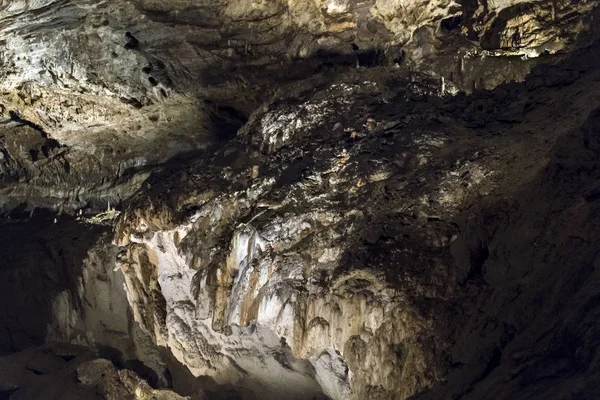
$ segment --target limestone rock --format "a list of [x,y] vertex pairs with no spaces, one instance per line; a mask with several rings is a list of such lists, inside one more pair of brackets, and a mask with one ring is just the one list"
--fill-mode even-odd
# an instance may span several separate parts
[[[0,395],[16,399],[134,399],[432,399],[449,397],[470,399],[595,398],[598,393],[597,267],[599,82],[598,1],[302,0],[128,0],[0,0],[0,296],[7,307],[0,309],[0,351],[11,354],[0,359]],[[59,341],[88,347],[45,345]]]
[[[381,65],[405,65],[421,70],[433,70],[462,89],[491,88],[507,80],[521,80],[536,62],[515,57],[531,58],[576,47],[594,34],[595,1],[588,0],[571,3],[552,1],[477,2],[382,0],[357,1],[351,0],[283,1],[223,0],[215,2],[188,0],[166,3],[154,1],[21,1],[4,1],[0,6],[0,39],[4,46],[0,68],[0,108],[6,120],[31,125],[37,132],[26,131],[28,138],[17,151],[12,143],[22,128],[8,127],[6,143],[0,142],[0,168],[14,183],[3,187],[2,194],[12,202],[26,202],[29,207],[58,207],[43,199],[60,198],[62,209],[99,208],[127,199],[148,175],[145,166],[159,164],[177,155],[205,149],[225,138],[231,138],[244,122],[247,115],[270,96],[276,86],[310,76],[334,65],[370,67]],[[11,210],[15,205],[4,203],[4,209]],[[464,39],[478,40],[478,46]]]
[[[583,126],[588,113],[599,104],[590,97],[578,98],[576,93],[591,84],[597,73],[589,69],[575,81],[539,90],[537,113],[524,106],[522,118],[506,126],[505,106],[528,96],[527,84],[503,86],[495,91],[474,96],[443,96],[437,79],[421,76],[412,83],[402,73],[385,82],[371,82],[369,70],[341,76],[318,91],[301,91],[259,109],[237,138],[212,157],[155,176],[120,217],[117,240],[124,248],[123,268],[136,320],[160,346],[166,346],[194,375],[209,375],[221,383],[229,382],[251,388],[269,387],[267,396],[299,398],[314,391],[335,399],[407,398],[453,377],[451,359],[462,359],[454,345],[464,333],[462,322],[473,302],[484,301],[488,289],[504,293],[496,284],[495,271],[484,269],[491,250],[487,236],[478,244],[465,243],[465,220],[475,206],[522,195],[545,169],[558,140]],[[526,329],[538,329],[522,321],[520,327],[498,322],[493,335],[474,352],[484,358],[463,362],[480,373],[498,362],[498,351],[488,346],[503,346]],[[361,140],[331,140],[329,133],[338,120],[358,129],[368,117],[377,121],[376,127]],[[551,105],[556,90],[573,101],[571,108],[559,111]],[[458,395],[477,383],[477,374],[456,380]],[[402,88],[388,107],[382,90],[393,83]],[[577,120],[563,125],[554,123],[577,110]],[[251,180],[251,171],[258,159],[261,163],[261,176]],[[166,197],[161,182],[179,182]],[[593,56],[562,66],[591,65]],[[529,126],[543,127],[544,133],[532,134]],[[456,118],[454,105],[465,111],[463,118]],[[227,164],[232,173],[220,174],[220,169]],[[238,163],[227,163],[233,153]],[[527,144],[520,140],[527,133]]]

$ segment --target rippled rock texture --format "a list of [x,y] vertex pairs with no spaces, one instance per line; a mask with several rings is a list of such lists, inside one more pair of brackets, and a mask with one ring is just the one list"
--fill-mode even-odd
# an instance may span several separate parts
[[[82,208],[95,209],[110,202],[115,205],[133,194],[153,166],[179,155],[199,151],[232,137],[248,116],[280,86],[338,66],[370,67],[383,65],[432,71],[465,90],[494,87],[508,80],[521,80],[542,54],[541,59],[552,59],[554,53],[573,48],[594,35],[594,1],[489,2],[436,0],[428,2],[397,0],[318,0],[312,1],[200,0],[156,1],[13,0],[0,2],[0,116],[2,136],[0,165],[3,174],[4,211],[21,204],[76,211]],[[28,137],[16,151],[11,138],[20,134],[23,124],[37,131],[26,128]],[[13,177],[9,185],[4,175]]]
[[[376,71],[354,72],[325,81],[287,87],[286,94],[256,111],[236,138],[214,156],[168,169],[150,178],[121,217],[117,237],[133,315],[158,345],[167,347],[194,373],[251,388],[269,387],[272,398],[301,398],[317,389],[330,398],[407,398],[448,379],[438,396],[451,389],[455,395],[477,398],[497,386],[499,398],[525,398],[527,391],[518,387],[522,379],[542,380],[557,350],[540,339],[549,332],[544,318],[537,319],[536,301],[553,309],[574,296],[589,297],[589,292],[580,293],[567,276],[583,274],[596,253],[585,243],[593,243],[595,203],[586,200],[584,187],[593,187],[598,70],[592,67],[594,54],[556,68],[537,68],[525,84],[510,84],[469,97],[445,95],[438,80],[420,76],[412,82],[400,74],[378,82]],[[570,240],[572,219],[587,220],[579,250]],[[567,248],[581,255],[569,263],[573,272],[546,272],[566,259]],[[561,195],[554,182],[571,182],[577,194]],[[523,358],[538,357],[526,378],[520,376]],[[576,375],[577,369],[566,363],[563,372]],[[556,209],[556,220],[547,220],[549,209]],[[535,224],[551,224],[538,232]],[[597,340],[585,344],[596,348]]]
[[[70,381],[47,392],[55,397],[237,399],[498,399],[597,398],[597,300],[600,86],[597,1],[462,1],[348,0],[94,1],[88,0],[0,1],[0,251],[0,291],[7,306],[0,313],[0,351],[14,354],[0,360],[0,369],[25,364],[1,379],[0,396],[34,399],[49,382],[68,376]],[[30,349],[46,342],[72,342],[89,348],[85,356],[49,347]]]

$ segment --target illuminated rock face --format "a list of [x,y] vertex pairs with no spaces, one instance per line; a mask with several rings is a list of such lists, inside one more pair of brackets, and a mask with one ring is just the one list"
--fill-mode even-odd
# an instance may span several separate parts
[[333,66],[398,66],[434,72],[463,90],[490,89],[503,82],[522,79],[536,61],[519,59],[571,48],[594,29],[592,10],[597,2],[586,0],[573,4],[561,1],[459,2],[440,0],[426,2],[399,0],[354,1],[348,0],[274,1],[237,0],[160,2],[156,1],[5,1],[0,4],[0,39],[3,45],[0,66],[0,121],[31,124],[53,141],[49,146],[25,141],[23,152],[13,153],[10,143],[1,143],[7,162],[14,164],[35,164],[32,175],[21,168],[15,172],[17,184],[0,190],[11,202],[2,206],[9,211],[15,203],[26,201],[29,207],[51,207],[73,211],[92,203],[117,204],[130,196],[147,176],[148,168],[178,155],[206,149],[232,136],[250,114],[281,85],[318,74]]
[[[309,398],[324,395],[332,399],[407,398],[436,385],[461,362],[481,372],[486,366],[473,367],[493,356],[496,340],[514,332],[498,321],[489,336],[469,340],[482,351],[476,361],[464,359],[454,346],[467,338],[469,305],[487,299],[487,289],[480,279],[492,279],[493,270],[481,270],[490,256],[489,239],[468,221],[488,205],[537,184],[537,176],[547,174],[544,154],[553,154],[553,141],[583,121],[595,103],[577,99],[571,107],[580,111],[581,121],[554,129],[545,115],[546,106],[525,114],[500,105],[507,98],[512,105],[528,97],[527,84],[509,86],[471,98],[443,94],[439,80],[420,77],[417,84],[398,76],[377,84],[369,71],[349,74],[317,91],[293,91],[256,111],[236,138],[208,159],[198,160],[153,176],[132,201],[117,226],[117,244],[122,247],[120,261],[135,319],[157,345],[165,347],[196,376],[209,375],[220,383],[232,383],[257,392],[264,388],[266,398]],[[554,133],[527,142],[537,150],[524,149],[520,138],[531,125]],[[588,84],[580,82],[561,90],[567,98]],[[479,379],[467,371],[461,384],[467,386]],[[540,88],[542,104],[552,85],[549,73],[548,88]],[[499,287],[490,290],[500,297],[510,296]],[[399,90],[394,95],[385,91],[393,82]],[[508,129],[503,121],[520,120]],[[484,103],[498,106],[483,112]],[[465,114],[456,119],[457,107]]]
[[[598,35],[596,2],[343,0],[7,1],[0,2],[0,212],[9,216],[0,227],[3,243],[0,291],[13,306],[0,314],[8,334],[0,337],[3,350],[17,351],[42,339],[117,349],[122,362],[141,362],[153,382],[191,396],[209,383],[216,391],[233,390],[245,399],[395,399],[484,398],[492,392],[499,399],[551,398],[557,387],[574,399],[598,392],[588,378],[597,372],[595,252],[598,235],[598,69],[594,46],[572,55],[560,52],[584,47]],[[81,384],[105,369],[119,390],[141,390],[144,396],[160,395],[104,361],[94,361],[81,371]],[[20,297],[12,282],[32,289],[41,319],[31,340],[21,319],[32,307],[28,297]],[[42,208],[54,210],[43,222],[31,217]],[[29,342],[13,343],[13,324]],[[115,230],[108,238],[105,228],[89,226],[101,222]],[[557,62],[551,66],[536,66],[540,61]],[[560,307],[569,302],[575,315]]]
[[[118,240],[126,246],[122,266],[126,278],[128,295],[137,321],[154,337],[157,344],[165,346],[196,375],[210,375],[220,383],[232,382],[255,390],[266,386],[269,398],[309,398],[320,393],[336,399],[406,397],[431,384],[439,372],[426,361],[435,359],[437,349],[423,349],[417,338],[429,335],[436,323],[430,316],[420,315],[410,304],[410,296],[401,287],[413,285],[399,276],[398,288],[388,285],[384,273],[363,257],[364,266],[353,265],[352,249],[361,247],[360,239],[371,216],[359,202],[369,203],[369,184],[381,186],[404,168],[417,168],[428,163],[425,155],[443,148],[448,138],[441,132],[416,132],[404,145],[407,151],[414,144],[417,154],[406,154],[403,163],[374,162],[357,156],[363,145],[349,146],[342,143],[325,143],[296,167],[290,157],[307,152],[313,138],[353,107],[369,106],[352,98],[369,94],[382,98],[377,84],[367,82],[335,85],[300,106],[285,106],[253,116],[254,124],[226,151],[239,151],[248,139],[268,154],[256,160],[262,173],[251,181],[252,164],[241,165],[229,173],[211,169],[204,180],[191,199],[203,198],[198,210],[172,229],[158,230],[153,220],[122,218],[126,227]],[[377,147],[376,137],[395,122],[380,120],[364,140],[367,147]],[[452,291],[429,282],[413,290],[433,293]],[[438,182],[459,198],[467,197],[468,192],[457,193],[449,181]],[[291,129],[277,122],[290,120],[289,114],[295,115],[296,127]],[[422,240],[449,244],[451,237],[426,238]],[[277,136],[279,151],[269,144],[269,136]],[[358,115],[352,125],[364,132]],[[439,88],[419,87],[415,89],[435,92]],[[271,154],[285,157],[280,161],[270,158]],[[331,107],[340,100],[345,107]],[[288,147],[300,141],[298,149]],[[473,182],[473,189],[484,182]],[[133,212],[146,214],[144,208]],[[407,202],[419,201],[418,195]],[[314,158],[323,158],[316,166]]]

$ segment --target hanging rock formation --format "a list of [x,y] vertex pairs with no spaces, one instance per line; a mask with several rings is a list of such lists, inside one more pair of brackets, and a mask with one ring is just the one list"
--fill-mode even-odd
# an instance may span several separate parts
[[[578,137],[596,123],[597,91],[589,90],[599,71],[571,70],[579,61],[551,70],[538,69],[525,84],[505,85],[490,93],[480,92],[471,97],[441,96],[436,82],[422,77],[412,84],[399,77],[379,84],[369,80],[377,71],[350,73],[317,91],[285,90],[291,98],[278,99],[256,112],[236,139],[212,157],[152,175],[121,217],[117,236],[123,252],[121,261],[135,318],[159,345],[169,347],[177,359],[197,375],[209,375],[222,382],[236,381],[249,388],[271,387],[272,398],[301,398],[312,389],[305,377],[313,378],[329,398],[406,398],[434,385],[449,373],[463,372],[461,395],[488,369],[498,367],[503,349],[513,342],[531,343],[532,337],[514,339],[527,328],[542,335],[539,327],[515,313],[526,310],[512,285],[505,289],[502,276],[513,256],[495,245],[497,229],[520,229],[510,223],[531,191],[544,191],[561,153],[562,137]],[[499,306],[492,294],[508,301],[506,317],[486,315],[485,309]],[[488,329],[481,339],[470,339],[464,352],[455,348],[466,328],[471,336]],[[560,112],[552,105],[557,94],[573,103]],[[541,272],[537,285],[558,283]],[[339,122],[346,128],[341,137],[332,137]],[[382,87],[400,87],[394,95],[383,94]],[[541,213],[529,212],[543,219],[548,210],[540,205]],[[468,310],[483,301],[481,311]],[[539,273],[515,262],[528,273]],[[571,207],[569,198],[558,207]],[[291,383],[279,388],[281,379]]]
[[[31,399],[50,381],[55,398],[276,399],[498,399],[597,398],[599,332],[596,325],[598,213],[598,139],[600,119],[599,19],[597,1],[549,1],[263,0],[94,1],[88,0],[0,1],[0,239],[0,292],[8,306],[0,314],[0,397]],[[53,381],[69,376],[63,387]],[[74,347],[45,343],[70,342]]]

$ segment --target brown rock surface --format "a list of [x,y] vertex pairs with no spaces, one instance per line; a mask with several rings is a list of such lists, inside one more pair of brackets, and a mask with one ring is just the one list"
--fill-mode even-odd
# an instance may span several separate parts
[[[137,294],[132,304],[136,321],[194,373],[254,388],[267,385],[274,397],[300,398],[312,386],[294,375],[312,376],[330,398],[405,398],[448,380],[431,398],[443,398],[446,391],[475,398],[493,390],[508,398],[526,397],[546,372],[538,366],[527,390],[509,381],[511,361],[505,352],[542,344],[549,316],[534,318],[543,309],[551,315],[572,296],[593,296],[590,292],[578,293],[592,276],[590,271],[575,288],[571,281],[596,260],[592,244],[596,233],[593,195],[585,195],[595,185],[593,149],[598,104],[598,73],[593,50],[558,66],[538,68],[524,84],[505,84],[492,92],[440,97],[438,82],[421,76],[413,85],[400,74],[375,83],[376,70],[339,75],[316,91],[305,90],[301,84],[286,89],[286,95],[255,112],[237,138],[212,157],[172,168],[151,176],[120,219],[117,241],[124,247],[123,267],[129,292]],[[568,363],[562,371],[582,383],[577,385],[558,377],[545,391],[558,384],[567,394],[595,393],[596,387]],[[528,356],[544,366],[556,357],[554,344]],[[278,366],[267,357],[279,337],[284,344],[270,358],[283,351],[286,357]],[[346,137],[332,141],[329,134],[338,120],[348,127]],[[577,229],[587,253],[571,244],[570,229]],[[285,395],[271,378],[284,372],[288,375]],[[559,268],[569,258],[573,273]],[[598,342],[590,339],[588,352],[593,354]],[[256,164],[260,170],[259,178],[250,179]],[[399,87],[391,97],[382,88]],[[298,364],[298,359],[310,360],[310,365]],[[567,247],[579,255],[569,257]],[[554,211],[557,220],[547,218]]]
[[[4,306],[0,313],[0,398],[229,399],[594,399],[598,397],[597,267],[600,120],[599,15],[598,1],[295,0],[130,0],[0,0],[0,294]],[[47,345],[43,342],[70,342],[87,348]]]

